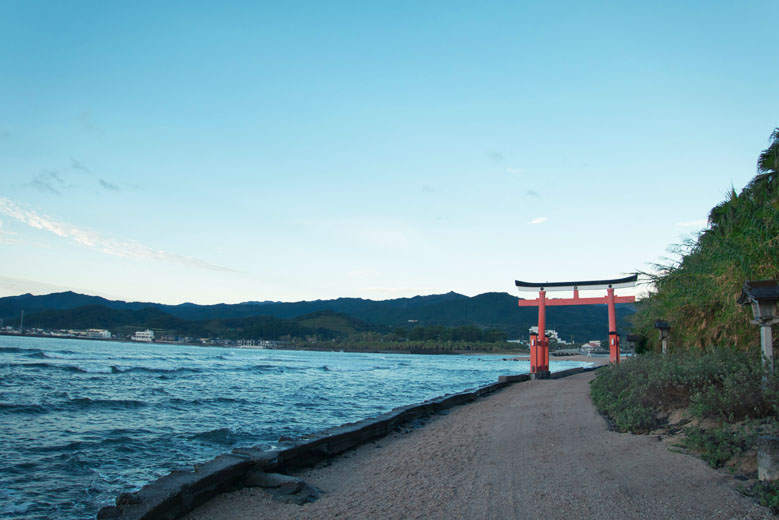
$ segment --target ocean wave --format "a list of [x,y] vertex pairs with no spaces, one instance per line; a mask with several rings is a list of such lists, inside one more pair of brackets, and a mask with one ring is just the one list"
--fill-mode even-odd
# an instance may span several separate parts
[[297,367],[285,367],[276,365],[266,364],[259,364],[248,367],[247,366],[247,370],[255,371],[260,372],[288,372],[295,371]]
[[15,347],[6,347],[0,346],[0,353],[22,353],[35,352],[39,352],[39,350],[37,349],[27,349]]
[[25,357],[37,359],[62,359],[66,360],[79,359],[89,359],[83,357],[83,355],[76,352],[68,351],[37,351],[29,354]]
[[143,401],[119,399],[118,400],[110,399],[94,399],[87,397],[78,398],[70,399],[66,404],[78,407],[90,408],[94,407],[117,408],[138,408],[147,406],[149,404]]
[[54,363],[12,363],[11,366],[18,367],[52,369],[78,373],[111,373],[111,367],[105,366],[73,365]]
[[223,397],[217,397],[213,398],[208,398],[202,399],[198,398],[192,399],[174,398],[167,401],[172,404],[180,404],[196,406],[212,404],[225,404],[248,403],[247,399],[242,399]]
[[383,370],[390,370],[394,368],[393,366],[385,365],[380,365],[365,367],[353,367],[349,368],[337,365],[333,366],[327,365],[323,365],[325,366],[319,367],[319,370],[326,372],[352,373],[369,372]]
[[0,413],[8,413],[31,414],[39,414],[48,412],[50,408],[37,404],[24,404],[4,403],[0,403]]
[[30,501],[25,501],[25,495],[13,489],[0,489],[0,512],[4,515],[19,515],[27,513],[34,504]]
[[191,435],[187,438],[190,440],[203,441],[228,446],[230,446],[241,440],[243,436],[234,432],[228,428],[221,428],[202,432]]
[[299,367],[283,366],[263,363],[265,364],[258,364],[242,366],[225,366],[209,367],[209,371],[220,372],[261,372],[268,373],[272,372],[279,373],[286,373],[306,370],[310,367]]
[[202,372],[202,369],[187,367],[168,368],[135,366],[131,367],[127,367],[111,366],[111,373],[159,373],[164,374],[187,373],[198,373]]
[[57,444],[32,446],[28,449],[33,452],[44,453],[55,453],[57,459],[66,459],[72,456],[74,452],[86,450],[90,450],[101,447],[118,445],[123,446],[129,446],[138,443],[137,434],[148,434],[150,431],[143,429],[117,429],[109,432],[102,439],[88,440],[76,440],[62,444]]

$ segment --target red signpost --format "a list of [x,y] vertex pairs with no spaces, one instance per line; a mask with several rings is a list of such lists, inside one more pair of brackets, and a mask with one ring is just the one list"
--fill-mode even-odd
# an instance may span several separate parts
[[[546,306],[608,304],[610,362],[619,364],[619,336],[616,330],[616,324],[615,303],[635,303],[635,296],[616,296],[613,291],[617,288],[634,287],[638,278],[635,274],[621,279],[572,282],[537,283],[514,281],[519,291],[538,291],[539,295],[536,300],[528,300],[520,299],[518,303],[520,307],[538,306],[538,333],[531,333],[530,340],[530,352],[531,374],[537,374],[543,377],[549,373],[549,348],[546,336]],[[579,288],[583,290],[606,289],[608,294],[603,297],[595,297],[579,298]],[[569,291],[573,290],[573,298],[546,299],[546,291]]]

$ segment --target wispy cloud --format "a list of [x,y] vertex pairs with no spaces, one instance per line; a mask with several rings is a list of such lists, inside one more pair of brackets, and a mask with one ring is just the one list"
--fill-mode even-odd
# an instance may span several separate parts
[[709,222],[705,219],[697,219],[699,220],[685,221],[675,223],[675,226],[682,227],[705,227]]
[[8,244],[17,242],[18,241],[12,237],[16,234],[15,233],[8,231],[3,228],[3,223],[4,222],[0,221],[0,243],[4,243]]
[[81,127],[85,132],[92,133],[102,133],[101,129],[95,125],[90,113],[87,111],[82,111],[78,117],[78,121]]
[[525,192],[527,196],[528,196],[540,199],[542,198],[540,194],[534,190],[530,189]]
[[29,184],[40,192],[50,194],[61,195],[61,190],[67,187],[64,181],[58,172],[54,170],[46,170],[33,177]]
[[61,195],[61,193],[57,190],[49,183],[42,179],[38,176],[37,176],[31,180],[30,185],[39,191],[43,193],[51,194],[56,195]]
[[180,255],[166,251],[152,248],[133,240],[121,239],[106,237],[97,232],[84,229],[39,213],[32,209],[0,196],[0,212],[29,226],[36,229],[47,231],[59,237],[71,240],[82,246],[100,251],[106,254],[119,257],[161,261],[183,265],[212,271],[235,272],[229,268],[211,264],[195,258]]
[[71,161],[70,168],[73,170],[77,170],[89,173],[91,171],[86,165],[79,161],[75,159],[71,159]]
[[521,168],[508,167],[506,170],[507,173],[513,175],[522,175],[526,173],[525,169]]
[[100,185],[105,189],[111,191],[120,191],[121,189],[120,187],[105,180],[101,178],[99,181]]
[[549,219],[546,217],[537,217],[530,221],[530,224],[533,225],[541,224],[547,222]]
[[496,150],[492,150],[487,152],[487,157],[493,162],[498,163],[502,163],[504,160],[504,154],[501,152]]

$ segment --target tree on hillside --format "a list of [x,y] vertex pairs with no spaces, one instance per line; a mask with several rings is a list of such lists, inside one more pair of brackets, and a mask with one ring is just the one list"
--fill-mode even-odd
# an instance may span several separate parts
[[709,216],[709,228],[702,232],[697,239],[679,246],[681,260],[667,265],[658,265],[659,273],[651,275],[655,291],[641,303],[639,310],[634,316],[634,330],[650,340],[649,345],[657,349],[659,344],[653,325],[655,320],[662,319],[672,323],[672,346],[686,348],[695,347],[728,346],[747,349],[757,346],[757,336],[749,322],[751,315],[749,310],[738,305],[736,301],[745,280],[775,278],[779,273],[779,191],[777,187],[777,177],[779,153],[779,127],[771,133],[771,145],[758,158],[758,173],[739,194],[732,188],[725,200],[712,209]]
[[771,174],[776,175],[779,170],[779,127],[776,127],[770,137],[771,143],[768,148],[761,153],[758,159],[757,165],[758,173],[763,174]]
[[776,192],[777,184],[777,175],[779,172],[779,127],[774,129],[770,137],[770,143],[768,147],[760,153],[757,163],[757,169],[758,175],[751,181],[749,186],[758,189],[763,189],[769,193]]

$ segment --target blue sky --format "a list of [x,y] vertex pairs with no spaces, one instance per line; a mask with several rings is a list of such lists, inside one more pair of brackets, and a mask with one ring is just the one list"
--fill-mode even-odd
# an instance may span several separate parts
[[755,173],[755,160],[779,121],[779,60],[774,48],[779,2],[246,2],[0,1],[0,296],[70,290],[129,300],[202,303],[359,297],[379,299],[454,291],[470,295],[491,291],[513,291],[514,279],[556,281],[607,278],[646,268],[668,255],[666,248],[703,229],[709,209],[733,186],[740,190]]

